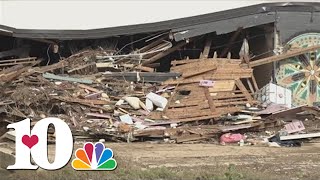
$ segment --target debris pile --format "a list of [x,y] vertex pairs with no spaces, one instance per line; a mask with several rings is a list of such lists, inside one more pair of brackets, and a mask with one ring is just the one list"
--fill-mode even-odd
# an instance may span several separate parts
[[[287,100],[281,105],[277,104],[278,100],[265,101],[260,98],[270,92],[272,88],[259,90],[253,72],[253,66],[276,61],[274,57],[258,60],[249,65],[244,59],[208,58],[177,60],[171,62],[171,73],[163,73],[153,72],[153,68],[143,68],[145,64],[149,64],[163,56],[162,51],[167,51],[173,45],[163,40],[159,40],[139,50],[140,56],[150,58],[142,63],[132,60],[135,53],[124,56],[105,55],[102,51],[85,51],[71,56],[55,64],[39,67],[35,67],[39,62],[32,58],[30,62],[11,66],[0,71],[0,81],[2,89],[0,93],[0,115],[2,120],[10,123],[29,118],[34,122],[47,117],[57,117],[67,122],[73,132],[75,139],[101,139],[115,141],[151,141],[175,143],[211,141],[223,144],[239,142],[241,146],[249,144],[254,144],[275,142],[280,145],[285,144],[293,147],[293,143],[287,143],[288,140],[293,141],[306,138],[319,137],[319,131],[306,132],[313,124],[307,128],[303,125],[311,121],[315,122],[320,116],[318,108],[305,106],[293,109],[287,94],[278,97]],[[300,112],[306,112],[313,118],[308,122]],[[295,116],[289,120],[285,121],[289,114]],[[267,128],[277,129],[273,132],[267,132]],[[130,66],[126,63],[135,63]],[[258,134],[265,131],[264,135]],[[277,85],[268,85],[272,87]]]

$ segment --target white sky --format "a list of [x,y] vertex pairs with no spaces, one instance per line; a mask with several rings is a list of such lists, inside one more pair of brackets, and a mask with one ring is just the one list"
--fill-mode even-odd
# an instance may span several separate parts
[[192,0],[104,0],[53,0],[2,0],[0,3],[0,24],[6,25],[18,28],[31,29],[90,29],[110,27],[135,24],[155,22],[203,14],[257,4],[261,3],[275,1],[273,0]]

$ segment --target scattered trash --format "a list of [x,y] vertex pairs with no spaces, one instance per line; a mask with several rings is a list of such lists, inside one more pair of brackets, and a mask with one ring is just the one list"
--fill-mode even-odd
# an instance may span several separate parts
[[127,114],[123,115],[119,117],[121,121],[122,122],[123,122],[127,124],[133,124],[132,118]]
[[288,133],[289,134],[301,131],[305,129],[304,124],[303,125],[302,121],[296,121],[292,122],[288,124],[285,125],[285,128]]
[[158,107],[163,108],[165,108],[168,102],[169,101],[165,98],[154,93],[150,92],[146,97],[148,99],[155,105]]
[[220,142],[223,146],[224,145],[227,143],[237,143],[241,141],[241,140],[243,141],[242,144],[243,146],[244,142],[245,136],[241,135],[243,134],[239,134],[225,133],[227,134],[223,134],[220,138]]

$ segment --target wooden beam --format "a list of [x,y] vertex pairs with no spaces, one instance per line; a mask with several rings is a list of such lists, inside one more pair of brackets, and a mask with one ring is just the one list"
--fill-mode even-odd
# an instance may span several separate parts
[[200,59],[203,58],[208,58],[209,52],[210,52],[210,48],[212,43],[212,39],[210,35],[209,34],[206,38],[206,40],[204,48],[202,54],[200,55]]
[[135,68],[135,69],[148,72],[154,72],[154,69],[152,68],[139,65],[136,67]]
[[212,61],[200,61],[195,63],[189,64],[192,65],[196,65],[192,67],[188,67],[185,69],[181,70],[182,76],[183,78],[187,78],[204,73],[210,71],[217,69],[217,68],[214,62]]
[[24,76],[29,76],[35,73],[44,73],[49,71],[53,71],[53,70],[62,68],[68,65],[68,62],[64,60],[63,60],[51,65],[39,67],[35,67],[31,69],[27,70],[29,71],[22,74]]
[[208,102],[211,112],[215,112],[215,108],[212,97],[210,95],[209,89],[206,87],[202,88],[204,89],[204,93],[206,98],[207,98]]
[[100,90],[86,85],[82,84],[78,84],[78,87],[89,90],[96,93],[100,92]]
[[89,104],[98,105],[104,105],[111,104],[111,102],[109,101],[102,100],[98,100],[82,99],[75,98],[73,97],[74,98],[68,97],[62,97],[54,96],[51,98],[66,102],[79,103]]
[[289,58],[293,57],[306,53],[310,51],[314,51],[315,50],[320,49],[320,45],[315,45],[317,46],[313,46],[296,50],[291,51],[283,54],[269,57],[265,58],[250,62],[249,66],[252,67],[254,67],[270,63],[275,62]]
[[242,61],[238,59],[234,59],[220,58],[203,58],[201,59],[195,59],[179,60],[175,60],[171,62],[171,65],[175,66],[178,65],[186,64],[194,62],[201,60],[209,60],[213,61],[217,63],[217,61],[219,65],[220,63],[227,64],[240,64]]
[[163,57],[164,57],[173,52],[179,49],[187,44],[187,42],[185,41],[181,41],[183,42],[180,42],[173,47],[169,49],[168,49],[165,51],[161,52],[149,59],[142,63],[142,65],[147,65],[152,63],[158,60]]
[[59,80],[64,81],[77,82],[87,84],[92,84],[93,82],[92,80],[86,79],[82,79],[70,77],[59,76],[54,74],[49,73],[45,73],[44,75],[43,73],[43,77],[47,79]]
[[246,97],[250,104],[252,103],[253,99],[251,95],[247,90],[240,79],[236,79],[238,80],[235,80],[237,86],[242,92]]
[[27,61],[36,60],[36,57],[30,57],[26,58],[14,59],[3,60],[0,60],[0,63],[5,62],[16,62]]
[[145,46],[137,50],[136,52],[142,53],[147,51],[154,47],[155,46],[159,44],[164,40],[168,38],[168,34],[166,34],[162,36],[156,40]]
[[257,92],[259,89],[254,75],[253,74],[251,78],[255,89]]
[[250,90],[252,91],[250,92],[255,92],[255,91],[251,83],[249,78],[246,78],[246,80]]
[[232,44],[240,34],[243,28],[241,27],[239,27],[235,33],[234,32],[227,45],[227,46],[222,52],[219,57],[223,57],[228,53],[230,48]]

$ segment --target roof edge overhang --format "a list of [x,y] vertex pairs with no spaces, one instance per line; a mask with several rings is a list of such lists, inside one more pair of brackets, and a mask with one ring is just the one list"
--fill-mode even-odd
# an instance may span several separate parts
[[[241,20],[241,22],[248,20],[249,21],[258,16],[260,17],[246,27],[273,22],[277,21],[272,15],[280,11],[315,12],[320,12],[320,3],[310,2],[283,2],[281,3],[266,3],[244,7],[223,11],[201,15],[171,20],[152,23],[132,25],[114,27],[97,29],[81,30],[54,30],[32,29],[19,29],[12,27],[0,25],[0,33],[3,35],[21,38],[55,39],[65,40],[82,39],[95,39],[123,35],[129,35],[161,31],[171,31],[175,32],[184,31],[190,29],[196,29],[201,26],[206,27],[206,25],[210,25],[210,27],[217,27],[225,25],[226,20],[227,21]],[[188,36],[182,36],[176,35],[174,40],[179,41],[189,37],[203,33],[207,33],[208,30],[205,31],[191,34]],[[229,28],[225,27],[221,27],[220,29],[221,33],[229,31],[221,30],[221,28]],[[212,29],[208,29],[212,32],[217,30]],[[240,23],[232,25],[235,26],[240,25],[238,24]],[[267,16],[267,20],[262,20],[266,18]],[[231,29],[236,27],[230,27]]]

